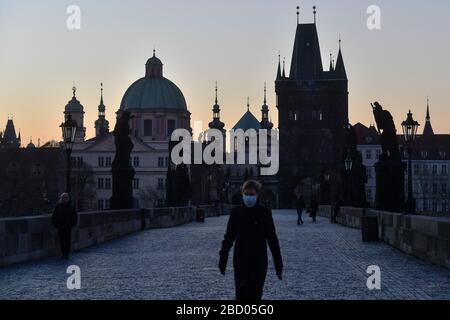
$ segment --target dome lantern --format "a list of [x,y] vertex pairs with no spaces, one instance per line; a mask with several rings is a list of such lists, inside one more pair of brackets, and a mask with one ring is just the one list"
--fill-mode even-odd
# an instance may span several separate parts
[[155,52],[155,50],[153,50],[153,56],[149,59],[148,60],[146,64],[146,77],[159,78],[163,77],[163,65],[160,59],[156,57]]

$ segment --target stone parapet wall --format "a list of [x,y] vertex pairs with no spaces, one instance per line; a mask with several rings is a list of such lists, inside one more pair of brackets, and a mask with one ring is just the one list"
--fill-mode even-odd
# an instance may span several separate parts
[[[364,216],[376,216],[378,221],[378,233],[380,240],[408,254],[414,255],[419,258],[450,269],[450,219],[416,215],[407,215],[370,209],[351,208],[342,207],[337,220],[342,225],[354,228],[361,228],[361,221]],[[332,206],[320,206],[318,215],[329,218],[332,211]]]
[[[186,207],[141,209],[88,212],[79,213],[79,222],[72,232],[72,250],[78,250],[128,235],[145,229],[168,228],[177,226],[191,222],[196,219],[197,207],[193,206]],[[59,254],[59,248],[57,231],[51,223],[51,215],[9,218],[0,219],[0,266],[8,265],[51,256]],[[201,206],[205,211],[207,217],[217,216],[229,213],[229,206],[220,206],[218,210],[213,206]]]

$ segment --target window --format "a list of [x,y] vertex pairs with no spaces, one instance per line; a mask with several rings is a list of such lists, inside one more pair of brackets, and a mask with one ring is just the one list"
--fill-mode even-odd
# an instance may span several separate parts
[[428,183],[424,183],[423,187],[423,191],[424,193],[428,193]]
[[172,134],[175,129],[175,120],[171,119],[167,121],[167,134],[168,136],[172,135]]
[[443,201],[442,204],[442,212],[447,212],[448,210],[448,205],[446,201]]
[[97,188],[100,190],[104,189],[104,179],[102,178],[98,178],[98,181]]
[[111,188],[111,178],[105,178],[105,189],[110,190]]
[[437,175],[437,165],[433,165],[432,168],[432,173],[433,175]]
[[98,199],[98,210],[104,210],[104,200],[102,199]]
[[370,201],[372,198],[372,191],[369,187],[366,192],[367,196],[367,197]]
[[365,155],[366,155],[366,159],[368,160],[372,159],[372,151],[370,150],[366,150]]
[[152,136],[153,134],[153,125],[152,120],[148,119],[146,120],[144,120],[144,136]]
[[427,212],[428,210],[428,201],[427,200],[423,200],[423,211]]
[[134,157],[133,160],[133,166],[135,167],[139,167],[140,165],[140,161],[139,157]]
[[424,164],[423,167],[423,175],[428,175],[428,165]]
[[165,186],[164,180],[166,179],[162,178],[158,178],[157,187],[158,190],[164,190]]
[[447,173],[447,166],[446,165],[442,165],[441,169],[441,173],[442,175],[446,175]]
[[108,199],[104,200],[104,208],[105,210],[109,210],[110,208],[110,201],[111,200]]
[[437,194],[438,192],[438,187],[437,183],[433,183],[433,188],[432,186],[433,190],[432,188],[433,194]]
[[98,157],[98,167],[103,167],[105,166],[104,157]]
[[293,111],[289,111],[288,119],[290,120],[294,120],[294,115]]
[[376,159],[379,160],[381,154],[381,150],[376,150]]
[[165,166],[167,168],[168,168],[169,162],[169,157],[165,157],[164,167]]
[[164,157],[158,157],[158,166],[159,168],[163,168],[164,166]]
[[137,178],[133,179],[133,189],[139,189],[139,180],[140,179]]
[[441,188],[443,194],[447,194],[447,183],[442,183]]
[[420,168],[418,164],[414,164],[413,171],[415,176],[418,176],[419,174]]
[[107,167],[111,167],[112,164],[111,157],[105,157],[105,166]]
[[432,205],[432,210],[433,212],[437,212],[437,202],[433,202]]

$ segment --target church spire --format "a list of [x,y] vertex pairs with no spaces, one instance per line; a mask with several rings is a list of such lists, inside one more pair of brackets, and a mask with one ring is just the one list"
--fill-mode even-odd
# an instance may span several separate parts
[[262,129],[267,129],[269,130],[273,128],[273,124],[270,122],[269,117],[269,108],[267,104],[267,87],[265,82],[264,85],[264,102],[261,110],[262,114],[262,118],[260,124]]
[[216,80],[215,87],[215,103],[212,110],[213,112],[213,118],[212,122],[209,123],[209,128],[212,129],[218,129],[222,131],[224,130],[224,128],[225,124],[220,120],[220,107],[218,103],[218,87],[217,82]]
[[285,56],[283,59],[283,69],[282,78],[286,78],[285,67]]
[[105,113],[106,109],[106,106],[104,105],[103,94],[103,82],[101,82],[100,87],[101,96],[100,99],[100,103],[98,107],[98,118],[95,122],[95,124],[96,136],[100,136],[109,132],[109,123],[106,119]]
[[429,97],[427,97],[427,107],[426,118],[426,122],[424,128],[423,135],[434,135],[434,132],[431,124],[431,120],[429,108]]

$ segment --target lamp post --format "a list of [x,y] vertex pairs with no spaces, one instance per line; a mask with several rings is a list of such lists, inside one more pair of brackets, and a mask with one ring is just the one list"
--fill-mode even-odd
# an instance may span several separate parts
[[417,130],[420,125],[417,121],[414,120],[410,110],[407,115],[407,119],[402,122],[402,127],[408,153],[408,193],[406,205],[406,213],[415,214],[416,205],[415,200],[413,196],[412,177],[412,146],[416,136]]
[[72,118],[70,112],[67,116],[66,121],[59,126],[62,130],[63,141],[66,151],[67,162],[66,181],[66,192],[70,195],[71,189],[71,156],[73,145],[75,140],[75,136],[77,128],[77,124]]
[[347,205],[352,205],[350,204],[351,198],[351,173],[353,165],[351,154],[350,150],[348,150],[346,160],[345,158],[344,164],[345,170],[347,174],[347,185],[346,189],[347,197]]

